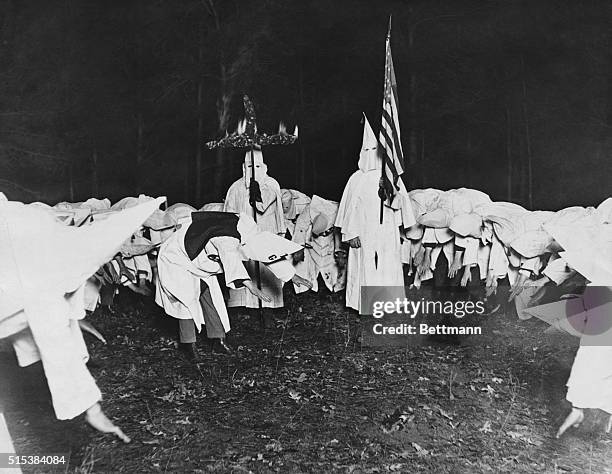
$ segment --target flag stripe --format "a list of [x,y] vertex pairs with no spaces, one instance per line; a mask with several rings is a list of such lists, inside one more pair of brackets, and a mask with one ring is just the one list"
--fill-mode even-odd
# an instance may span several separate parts
[[[389,37],[387,37],[383,103],[381,126],[379,134],[379,140],[384,162],[384,172],[382,177],[385,182],[393,184],[395,190],[399,189],[397,184],[400,176],[403,172],[403,166],[404,158],[401,143],[401,139],[398,110],[397,85],[392,57]],[[391,201],[394,196],[388,196]]]
[[391,137],[389,137],[387,130],[383,128],[380,133],[384,138],[386,142],[390,144],[390,146],[384,146],[382,147],[385,153],[384,157],[386,162],[386,166],[389,168],[392,173],[394,178],[399,174],[398,169],[395,162],[392,158],[393,154],[393,144],[391,141]]
[[383,109],[383,118],[388,121],[389,124],[392,128],[394,133],[392,133],[393,139],[393,144],[395,148],[396,155],[394,160],[397,168],[399,164],[399,169],[403,169],[401,165],[404,159],[402,151],[401,144],[399,140],[400,136],[399,129],[399,124],[394,123],[392,117],[390,117],[387,111]]

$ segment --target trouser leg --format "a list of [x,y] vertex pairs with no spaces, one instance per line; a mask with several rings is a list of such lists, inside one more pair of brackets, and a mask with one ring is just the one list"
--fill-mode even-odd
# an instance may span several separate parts
[[196,329],[194,321],[191,319],[179,319],[179,339],[180,343],[196,343]]
[[207,333],[207,337],[213,339],[225,338],[225,331],[218,313],[213,303],[209,287],[203,281],[201,285],[200,304],[202,308]]

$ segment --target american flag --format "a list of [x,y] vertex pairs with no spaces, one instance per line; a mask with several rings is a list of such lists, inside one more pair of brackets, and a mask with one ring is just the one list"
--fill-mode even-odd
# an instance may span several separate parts
[[382,124],[379,135],[379,142],[383,160],[383,173],[382,178],[384,182],[384,186],[387,191],[387,197],[390,203],[399,189],[398,182],[400,176],[403,172],[403,165],[404,160],[401,143],[400,130],[398,112],[397,84],[393,64],[390,43],[390,27],[386,42],[386,56],[384,90],[382,118]]

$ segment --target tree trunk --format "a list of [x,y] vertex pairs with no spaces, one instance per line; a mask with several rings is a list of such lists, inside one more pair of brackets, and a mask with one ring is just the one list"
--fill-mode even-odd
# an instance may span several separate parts
[[[410,66],[409,71],[409,89],[410,93],[409,98],[409,116],[408,159],[407,167],[408,175],[408,182],[405,184],[410,188],[414,188],[416,183],[416,165],[418,158],[418,132],[416,126],[416,104],[417,86],[416,77],[414,72],[415,68]],[[408,34],[409,59],[414,62],[414,27],[411,27]]]
[[421,188],[426,188],[426,175],[425,152],[425,130],[421,128],[421,145],[420,168],[420,184]]
[[521,204],[525,207],[527,207],[527,171],[526,173],[527,168],[526,164],[527,162],[526,155],[523,151],[526,149],[525,140],[525,135],[520,133],[520,141],[519,145],[521,152],[518,171],[519,175],[519,191],[518,195],[520,199]]
[[[223,84],[223,92],[217,102],[218,124],[218,134],[222,136],[226,133],[229,125],[230,110],[231,92],[226,90],[227,83],[224,79]],[[222,148],[217,148],[213,173],[214,178],[213,187],[213,195],[225,197],[224,188],[224,179],[225,175],[224,170],[226,164],[224,153]],[[224,72],[226,67],[221,67]]]
[[317,154],[313,154],[309,161],[310,161],[312,169],[311,172],[312,180],[311,193],[308,194],[316,194],[317,188]]
[[98,165],[98,159],[97,148],[94,147],[92,154],[91,172],[92,188],[91,193],[92,197],[98,197],[99,193]]
[[510,202],[512,201],[512,185],[513,165],[511,143],[512,135],[512,131],[510,109],[507,105],[505,110],[506,126],[506,147],[507,173],[507,201]]
[[191,163],[191,160],[187,158],[184,164],[184,173],[183,200],[186,204],[189,202],[191,197],[190,192]]
[[136,152],[135,181],[135,187],[138,193],[143,192],[142,185],[141,174],[143,169],[144,155],[144,121],[142,112],[139,111],[137,114],[137,135]]
[[466,178],[465,183],[466,181],[468,187],[472,188],[472,156],[473,150],[472,145],[472,138],[470,129],[468,128],[466,135],[467,136],[466,140]]
[[75,198],[74,179],[74,159],[71,159],[69,165],[69,198],[70,202],[75,202]]
[[[233,92],[230,87],[230,81],[228,77],[228,70],[225,64],[225,57],[222,51],[220,59],[220,95],[217,100],[216,104],[218,123],[217,134],[221,136],[225,135],[228,130],[230,114],[230,105]],[[214,170],[212,170],[213,180],[212,193],[216,196],[221,196],[225,197],[223,188],[224,184],[224,169],[226,164],[224,158],[224,153],[222,148],[217,148],[215,158]]]
[[202,108],[203,86],[201,76],[198,80],[197,95],[197,129],[196,142],[195,165],[195,202],[198,209],[202,204],[202,148],[204,139],[203,138],[203,125]]
[[[230,82],[228,78],[228,73],[224,51],[221,49],[219,58],[220,80],[220,95],[216,102],[218,121],[217,135],[224,135],[227,131],[229,124],[229,108],[233,90],[230,90]],[[223,189],[224,181],[224,168],[225,166],[223,148],[217,148],[215,156],[215,161],[212,173],[213,178],[212,189],[213,196],[221,196],[225,199],[225,194]],[[220,33],[221,31],[221,23],[214,0],[208,0],[208,9],[214,20],[215,29]],[[203,45],[201,42],[199,54],[201,54],[203,49]]]
[[[305,165],[306,160],[305,155],[305,150],[304,145],[302,140],[299,145],[298,166],[297,168],[299,173],[297,183],[298,181],[299,189],[300,191],[304,192],[305,186],[305,176],[306,172]],[[300,107],[303,112],[305,106],[304,91],[304,71],[303,58],[299,64],[299,95]]]
[[527,163],[526,163],[527,197],[528,208],[533,211],[533,197],[532,174],[532,156],[531,145],[530,130],[527,106],[527,92],[524,63],[524,58],[521,54],[521,73],[523,98],[522,103],[523,117],[525,129],[525,139]]
[[341,159],[343,164],[347,164],[349,159],[348,154],[346,143],[348,142],[347,137],[348,137],[347,130],[347,125],[346,127],[347,122],[346,118],[348,117],[347,94],[346,89],[343,89],[342,96],[342,108],[344,120],[342,121],[343,125],[343,132],[342,136],[343,136],[341,152]]

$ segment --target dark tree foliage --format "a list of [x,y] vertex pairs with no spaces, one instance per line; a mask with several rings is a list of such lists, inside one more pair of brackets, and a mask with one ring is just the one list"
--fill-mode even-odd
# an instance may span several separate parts
[[361,142],[361,115],[364,111],[375,128],[380,124],[385,40],[388,18],[392,14],[392,45],[398,82],[403,145],[407,161],[405,180],[410,187],[475,187],[491,194],[494,199],[506,199],[540,208],[596,204],[610,194],[612,103],[612,8],[608,1],[548,0],[517,1],[281,0],[218,0],[1,1],[0,60],[0,189],[14,199],[54,201],[109,196],[112,200],[142,192],[198,205],[222,199],[229,184],[241,174],[241,152],[205,149],[204,142],[232,131],[243,116],[241,96],[246,93],[254,100],[260,128],[273,134],[282,119],[291,130],[298,123],[301,135],[296,146],[265,149],[270,172],[283,185],[338,200],[347,177],[354,171]]

